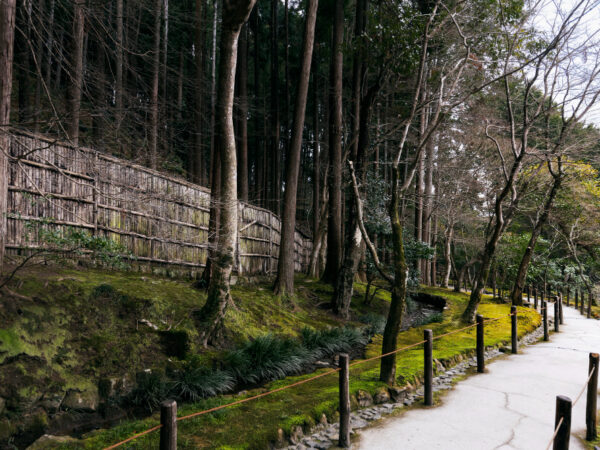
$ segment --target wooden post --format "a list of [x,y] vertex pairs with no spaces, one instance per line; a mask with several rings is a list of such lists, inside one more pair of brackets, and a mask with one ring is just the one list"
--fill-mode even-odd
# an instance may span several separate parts
[[583,292],[580,292],[580,314],[583,315],[584,313],[585,296]]
[[535,286],[533,291],[534,293],[534,307],[537,311],[538,305],[538,300],[537,289]]
[[[555,431],[558,426],[558,432],[554,440],[553,447],[554,450],[568,450],[569,445],[571,422],[571,415],[572,403],[571,399],[565,396],[556,396]],[[559,428],[558,425],[562,418],[562,423]]]
[[544,336],[544,341],[549,341],[548,319],[548,307],[547,302],[543,301],[542,301],[541,305],[542,309]]
[[339,410],[340,416],[339,439],[338,446],[342,448],[350,448],[350,409],[349,376],[349,354],[339,354],[339,361],[340,372],[339,379]]
[[511,354],[517,354],[518,350],[517,327],[517,306],[511,306]]
[[527,298],[527,302],[530,303],[530,285],[527,285],[526,288]]
[[568,308],[570,305],[570,290],[568,286],[566,289],[566,304]]
[[575,289],[575,308],[577,309],[579,308],[578,295],[578,291],[579,290]]
[[432,356],[433,350],[433,331],[427,328],[424,332],[424,338],[426,342],[424,344],[424,404],[427,406],[433,406],[433,392],[432,388],[433,372],[433,360]]
[[593,300],[593,295],[590,291],[588,298],[589,299],[588,303],[587,314],[587,318],[590,318],[591,316],[591,312]]
[[476,343],[477,365],[477,373],[483,373],[485,369],[484,352],[484,324],[483,317],[479,313],[476,317],[477,329]]
[[554,305],[554,331],[558,333],[559,329],[560,319],[558,298],[555,298]]
[[160,416],[161,418],[160,439],[159,450],[177,450],[177,404],[175,400],[166,400],[161,403],[161,412]]
[[588,382],[587,391],[586,414],[586,425],[587,429],[586,434],[586,440],[590,441],[594,440],[598,437],[597,430],[597,401],[598,381],[599,359],[598,353],[589,353],[589,365],[588,376],[593,370],[593,372]]
[[559,305],[559,310],[560,324],[563,325],[564,323],[563,306],[562,293],[560,293],[558,297],[557,297]]

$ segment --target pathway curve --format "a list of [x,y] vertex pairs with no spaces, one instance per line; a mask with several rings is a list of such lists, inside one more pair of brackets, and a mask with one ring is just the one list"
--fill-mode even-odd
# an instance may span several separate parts
[[[519,355],[512,355],[486,363],[486,373],[474,375],[457,384],[453,390],[443,397],[442,404],[438,407],[411,410],[399,417],[384,420],[378,426],[361,430],[358,447],[367,450],[383,449],[428,450],[432,449],[457,450],[504,450],[515,449],[530,450],[545,449],[553,433],[556,395],[565,395],[575,400],[587,378],[589,352],[600,352],[600,321],[585,318],[573,309],[564,306],[564,322],[559,333],[550,335],[550,341],[525,347]],[[585,449],[574,435],[585,435],[585,392],[573,410],[570,449]]]

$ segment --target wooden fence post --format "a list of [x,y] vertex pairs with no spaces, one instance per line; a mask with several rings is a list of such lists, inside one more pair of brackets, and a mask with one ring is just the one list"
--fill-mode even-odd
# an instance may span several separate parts
[[477,373],[483,373],[485,369],[484,352],[484,321],[482,315],[478,314],[476,317],[477,328],[476,344],[477,366]]
[[564,324],[563,305],[562,293],[560,293],[558,297],[559,306],[559,310],[560,324],[562,325]]
[[558,333],[559,331],[560,320],[559,305],[558,299],[559,298],[555,297],[554,306],[554,331]]
[[570,290],[568,286],[566,289],[566,304],[568,308],[570,305]]
[[177,450],[177,404],[175,400],[166,400],[161,403],[161,411],[160,415],[161,419],[160,437],[159,450]]
[[587,391],[586,414],[586,440],[591,441],[596,439],[598,435],[597,432],[597,403],[598,381],[599,359],[598,353],[589,353],[589,365],[588,376],[593,370],[593,372],[588,382]]
[[541,305],[542,309],[543,323],[544,337],[544,341],[549,341],[548,319],[548,307],[547,302],[543,301],[542,301]]
[[579,309],[578,295],[578,291],[576,288],[575,290],[575,309]]
[[511,306],[511,354],[517,354],[518,350],[517,327],[517,306]]
[[528,285],[526,286],[527,302],[530,303],[530,285]]
[[[565,396],[556,396],[555,430],[558,427],[558,431],[554,440],[553,447],[554,450],[568,450],[569,445],[571,422],[571,415],[572,403],[571,399]],[[557,427],[561,419],[563,420],[561,426]]]
[[533,290],[534,296],[534,307],[537,311],[538,307],[538,298],[537,289],[535,286]]
[[340,372],[339,379],[339,411],[340,415],[339,438],[338,446],[342,448],[350,448],[350,410],[349,375],[349,354],[339,354],[339,361]]
[[433,350],[433,331],[427,328],[424,332],[424,338],[426,342],[424,344],[424,404],[427,406],[433,406],[433,392],[432,388],[433,372],[433,360],[432,356]]
[[587,318],[590,318],[591,316],[591,312],[593,300],[593,295],[590,291],[588,298],[589,299],[588,303],[587,314]]
[[585,298],[584,292],[580,292],[580,314],[582,315],[584,314],[584,310]]

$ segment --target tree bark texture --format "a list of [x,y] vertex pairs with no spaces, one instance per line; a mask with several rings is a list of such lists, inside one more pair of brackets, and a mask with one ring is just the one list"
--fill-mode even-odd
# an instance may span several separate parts
[[294,248],[295,238],[297,194],[299,169],[308,90],[310,78],[312,56],[315,33],[315,28],[318,5],[318,0],[308,0],[307,7],[300,75],[294,113],[291,141],[288,155],[286,159],[286,178],[280,249],[277,276],[274,287],[274,293],[282,295],[291,295],[294,291],[294,267],[295,253]]
[[74,144],[78,144],[79,138],[79,125],[80,119],[81,97],[83,82],[83,64],[85,15],[84,16],[85,0],[75,0],[73,4],[73,29],[72,40],[73,50],[71,63],[72,75],[70,84],[69,103],[68,101],[70,118],[68,132],[69,138]]
[[207,302],[202,309],[201,314],[205,327],[202,333],[202,339],[205,346],[214,342],[220,335],[227,305],[232,301],[230,293],[230,278],[234,264],[238,230],[237,165],[236,147],[233,120],[233,103],[238,44],[238,40],[241,28],[248,18],[256,0],[224,0],[222,28],[220,40],[220,52],[216,122],[221,156],[221,190],[219,198],[221,205],[218,243],[208,290]]
[[331,284],[336,282],[341,263],[342,251],[342,195],[341,190],[342,176],[342,84],[343,54],[342,50],[344,27],[344,21],[343,0],[335,0],[335,15],[334,19],[331,63],[330,67],[329,118],[329,209],[327,243],[327,260],[322,280]]
[[0,195],[0,273],[2,273],[5,248],[5,238],[7,234],[7,224],[6,220],[8,192],[8,155],[10,139],[7,128],[9,124],[10,116],[12,81],[13,47],[15,28],[16,0],[0,0],[0,71],[2,71],[0,78]]

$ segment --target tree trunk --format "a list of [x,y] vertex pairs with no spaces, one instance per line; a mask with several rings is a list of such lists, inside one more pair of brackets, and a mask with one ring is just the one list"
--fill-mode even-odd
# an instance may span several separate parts
[[559,190],[563,177],[561,171],[554,179],[552,186],[544,204],[541,215],[537,219],[535,224],[527,247],[522,258],[518,269],[516,279],[511,294],[512,305],[523,306],[523,291],[525,284],[528,269],[535,247],[537,240],[541,233],[544,226],[547,222],[554,200]]
[[50,0],[50,4],[48,21],[47,26],[47,32],[45,44],[47,49],[45,67],[45,83],[48,89],[51,85],[53,52],[54,46],[54,24],[55,4],[55,0]]
[[[45,43],[44,42],[44,34],[40,31],[38,31],[36,39],[35,69],[36,73],[36,83],[34,100],[33,113],[34,124],[33,127],[35,133],[40,132],[40,118],[42,91],[43,75],[42,71],[43,67],[43,59]],[[37,30],[44,30],[45,26],[45,13],[46,0],[40,0],[38,8],[36,24],[34,26]]]
[[314,139],[313,156],[313,181],[312,185],[313,203],[313,246],[317,242],[316,238],[319,227],[320,211],[320,204],[319,200],[320,192],[320,159],[319,136],[319,99],[318,70],[318,45],[316,45],[315,52],[315,60],[313,66],[313,105],[314,109],[313,114],[313,135]]
[[217,106],[217,121],[221,163],[222,180],[219,201],[221,202],[218,244],[209,286],[207,300],[200,313],[204,326],[201,336],[204,346],[218,342],[223,326],[223,322],[227,305],[232,301],[230,293],[230,278],[234,263],[238,229],[237,169],[235,137],[233,123],[233,105],[238,39],[242,25],[246,22],[256,0],[228,0],[223,3],[223,15],[220,45],[219,80]]
[[[389,208],[392,230],[394,277],[392,287],[392,295],[390,307],[383,335],[382,354],[393,352],[397,347],[397,340],[405,307],[407,290],[408,270],[406,263],[403,242],[403,225],[400,213],[400,191],[399,186],[400,168],[397,164],[392,171],[392,197]],[[380,374],[380,381],[393,385],[396,377],[396,352],[381,359]]]
[[270,143],[270,160],[271,164],[270,177],[270,209],[277,214],[279,214],[280,208],[280,189],[281,185],[280,178],[281,174],[280,163],[280,123],[279,100],[279,70],[278,47],[278,12],[277,12],[279,0],[271,0],[271,87],[270,100],[271,104],[270,131],[271,138]]
[[292,295],[294,291],[294,268],[295,250],[294,252],[298,178],[307,99],[315,31],[315,27],[318,4],[318,0],[308,0],[303,43],[302,58],[298,90],[295,104],[291,143],[286,160],[286,176],[284,206],[282,219],[280,251],[278,263],[278,271],[274,286],[274,294],[285,295]]
[[30,52],[29,43],[31,35],[31,21],[32,7],[31,3],[25,0],[20,0],[17,8],[16,17],[16,26],[17,32],[14,39],[15,43],[16,63],[16,76],[18,88],[18,123],[25,127],[29,125],[31,111],[30,98]]
[[204,12],[203,13],[204,0],[196,0],[195,7],[194,51],[195,73],[195,82],[196,86],[195,93],[195,112],[194,116],[195,120],[194,147],[190,165],[191,178],[194,183],[201,183],[203,178],[203,138],[202,130],[203,124],[203,94],[204,76],[203,72],[204,64],[204,40],[203,25],[202,21]]
[[16,0],[2,0],[0,3],[0,69],[2,72],[0,78],[0,127],[0,180],[0,273],[3,273],[3,267],[5,247],[6,243],[5,238],[7,234],[7,226],[6,217],[7,213],[8,185],[8,153],[10,141],[10,136],[6,129],[9,124],[10,116],[13,64],[13,47],[15,28]]
[[343,0],[335,0],[335,10],[330,70],[329,117],[329,205],[327,244],[327,258],[325,270],[323,276],[323,281],[335,285],[340,268],[342,253],[342,197],[341,193],[342,175],[342,98],[343,54],[342,50],[344,27],[344,21]]
[[236,86],[238,102],[236,124],[237,122],[238,164],[238,195],[241,201],[248,201],[248,128],[247,124],[248,110],[248,92],[247,88],[248,74],[248,26],[247,24],[242,27],[239,40],[238,58],[236,76]]
[[442,288],[449,288],[449,282],[451,274],[452,262],[451,249],[454,231],[454,227],[452,223],[448,224],[445,232],[444,249],[444,259],[445,263],[444,274],[442,282]]
[[211,63],[211,111],[210,128],[211,132],[210,145],[210,161],[211,166],[210,175],[210,183],[212,187],[214,184],[212,179],[215,171],[213,168],[214,161],[217,157],[217,150],[215,149],[216,143],[216,124],[215,120],[216,112],[216,69],[217,47],[218,6],[219,0],[214,0],[213,11],[212,34]]
[[161,20],[162,0],[155,0],[154,17],[154,36],[152,56],[152,80],[150,100],[150,109],[149,164],[152,169],[157,169],[158,147],[158,119],[159,107],[158,103],[159,85],[160,61],[160,48]]
[[85,18],[84,14],[85,0],[74,0],[73,10],[74,16],[73,20],[72,51],[71,59],[72,74],[70,86],[69,107],[70,118],[68,131],[70,140],[75,144],[78,144],[82,85],[83,85],[83,62],[84,32]]
[[123,48],[124,44],[123,31],[123,0],[116,0],[116,68],[115,103],[115,108],[116,136],[117,142],[119,142],[120,128],[123,116]]

